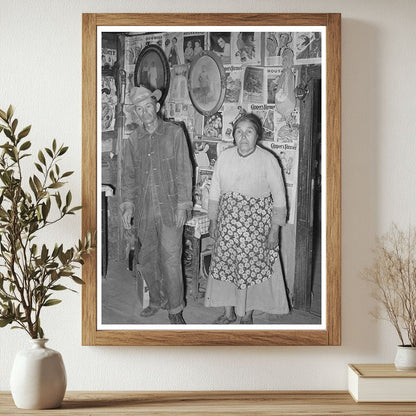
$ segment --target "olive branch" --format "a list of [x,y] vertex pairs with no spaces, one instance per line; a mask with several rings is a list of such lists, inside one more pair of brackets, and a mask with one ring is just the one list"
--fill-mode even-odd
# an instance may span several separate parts
[[78,284],[84,284],[83,280],[75,274],[83,263],[83,258],[94,249],[93,238],[90,232],[73,247],[65,250],[62,244],[57,244],[51,249],[45,244],[36,244],[39,232],[62,220],[66,216],[75,214],[82,206],[72,206],[72,192],[61,193],[61,189],[66,185],[65,179],[74,173],[71,171],[61,172],[58,163],[60,159],[67,151],[69,147],[58,145],[54,138],[51,147],[39,151],[35,162],[36,174],[29,176],[27,185],[23,179],[21,160],[32,155],[27,152],[31,147],[31,141],[25,140],[32,126],[27,126],[17,133],[18,119],[13,117],[14,110],[11,105],[7,111],[0,110],[0,132],[6,136],[5,142],[0,145],[0,328],[14,323],[12,327],[25,330],[32,338],[44,338],[40,317],[43,307],[54,306],[62,301],[52,297],[55,292],[66,290],[74,291],[60,282],[64,278],[68,278]]

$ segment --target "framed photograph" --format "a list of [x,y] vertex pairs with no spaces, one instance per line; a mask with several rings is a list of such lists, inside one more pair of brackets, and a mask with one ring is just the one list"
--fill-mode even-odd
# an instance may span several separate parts
[[158,89],[162,92],[162,97],[159,102],[163,103],[169,90],[170,80],[170,73],[169,64],[164,51],[156,44],[152,44],[144,47],[137,59],[134,72],[134,80],[135,86],[143,85],[144,86],[152,91]]
[[210,44],[210,49],[220,57],[223,64],[231,64],[231,46],[230,42],[231,38],[231,33],[215,32],[210,32],[210,38],[209,36]]
[[[340,165],[341,129],[340,69],[341,65],[341,14],[83,14],[83,174],[82,178],[83,232],[97,230],[97,251],[83,264],[82,317],[82,345],[239,346],[245,345],[262,346],[341,345],[341,169]],[[270,193],[275,184],[264,171],[266,165],[259,160],[253,165],[249,158],[241,158],[224,173],[215,168],[220,156],[236,152],[233,134],[238,118],[249,113],[258,120],[256,154],[273,160],[274,172],[280,172],[279,198],[285,202],[288,212],[279,232],[278,245],[269,264],[263,262],[264,247],[258,248],[253,236],[267,237],[267,208],[252,211],[246,231],[231,225],[226,234],[209,235],[208,201],[217,178],[236,178],[227,194],[234,193],[252,206],[273,198]],[[189,186],[193,205],[202,208],[189,211],[181,236],[182,250],[176,251],[176,289],[172,289],[169,268],[158,258],[156,272],[150,275],[147,254],[153,240],[143,233],[142,224],[147,221],[150,228],[157,227],[156,215],[165,216],[163,201],[176,198],[175,191],[159,191],[173,185],[178,174]],[[156,132],[137,113],[128,99],[131,88],[140,84],[163,93],[158,106],[154,104]],[[223,266],[228,255],[237,245],[245,252],[227,266],[240,270],[237,279],[232,271],[217,277],[212,270]],[[113,50],[112,81],[102,67],[102,46]],[[131,189],[134,194],[132,218],[124,215],[123,195]],[[154,195],[146,209],[152,219],[134,218],[145,195]],[[164,138],[150,141],[148,150],[134,147],[146,142],[150,135]],[[173,176],[170,165],[189,159]],[[248,169],[253,172],[252,178],[238,179]],[[218,240],[231,242],[219,251]],[[181,298],[179,307],[172,306],[174,296]],[[246,206],[233,210],[229,212],[248,212]],[[134,178],[133,185],[125,185],[127,177]],[[178,159],[174,156],[180,147],[183,157]],[[221,197],[218,204],[222,210],[226,200]],[[109,97],[111,101],[111,116],[108,115]],[[157,154],[152,146],[162,146]],[[181,145],[170,146],[179,138]],[[146,162],[162,155],[148,166]],[[235,312],[229,320],[227,311]],[[168,243],[170,249],[179,245]],[[161,296],[156,304],[154,295]]]
[[225,72],[220,58],[216,53],[208,51],[203,51],[192,60],[188,77],[188,88],[191,100],[197,111],[205,116],[209,116],[217,112],[223,103],[225,95]]

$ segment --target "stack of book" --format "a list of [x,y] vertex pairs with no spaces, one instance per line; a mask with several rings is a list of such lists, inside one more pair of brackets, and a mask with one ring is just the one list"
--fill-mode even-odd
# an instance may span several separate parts
[[398,371],[393,364],[348,364],[348,388],[350,393],[356,402],[416,402],[416,371]]

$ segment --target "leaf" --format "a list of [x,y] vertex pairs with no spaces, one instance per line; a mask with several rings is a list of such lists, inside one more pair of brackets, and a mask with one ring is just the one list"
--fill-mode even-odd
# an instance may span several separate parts
[[67,145],[66,147],[62,147],[59,152],[58,156],[61,156],[67,152],[68,148]]
[[74,212],[82,209],[82,206],[76,206],[72,208],[71,208],[70,212],[72,213]]
[[52,153],[51,149],[47,148],[45,148],[46,153],[52,158],[53,158],[53,151]]
[[7,137],[10,139],[12,139],[12,134],[10,130],[6,128],[4,129],[4,133],[6,136]]
[[48,188],[54,189],[59,188],[63,186],[64,186],[64,182],[55,182],[48,186]]
[[44,338],[44,332],[39,323],[38,326],[38,334],[39,338],[42,338],[40,339]]
[[76,276],[72,276],[71,279],[76,283],[82,285],[86,284],[85,283],[83,280]]
[[7,117],[6,113],[2,110],[0,110],[0,118],[2,118],[6,123],[7,121]]
[[46,307],[49,306],[51,306],[56,305],[62,302],[62,300],[56,299],[49,299],[42,305]]
[[39,163],[35,162],[34,164],[38,170],[42,173],[43,173],[43,169],[41,165]]
[[37,199],[38,193],[38,191],[35,185],[32,177],[30,177],[29,180],[29,184],[31,189],[34,194],[34,195]]
[[18,138],[19,140],[27,136],[29,133],[31,129],[31,126],[30,125],[28,126],[21,130],[22,131],[18,134]]
[[42,190],[42,186],[41,182],[37,176],[35,175],[33,175],[33,179],[34,183],[35,184],[38,191],[41,191]]
[[44,264],[48,255],[48,250],[45,244],[42,245],[41,256],[41,260]]
[[14,119],[16,120],[13,120],[11,127],[12,128],[12,132],[14,133],[16,129],[18,123],[18,119]]
[[73,171],[67,171],[69,172],[66,172],[60,177],[63,178],[67,177],[73,174],[75,172]]
[[29,226],[29,232],[32,234],[39,229],[39,224],[36,222],[31,222]]
[[3,302],[7,302],[7,301],[11,300],[11,297],[6,294],[4,295],[0,293],[0,298]]
[[56,139],[53,139],[52,148],[54,153],[55,151],[56,153]]
[[13,322],[13,318],[9,317],[7,318],[0,318],[0,327],[4,327],[8,325],[12,322]]
[[29,141],[27,141],[23,143],[20,148],[20,151],[24,151],[30,148],[31,146],[31,142]]
[[42,217],[45,222],[47,218],[50,211],[50,204],[45,203],[41,205],[42,213]]
[[56,193],[55,196],[54,194],[58,208],[60,208],[62,204],[62,202],[61,198],[60,193]]
[[12,105],[10,105],[7,111],[7,121],[11,121],[11,117],[12,118],[14,113],[14,109]]
[[64,264],[65,264],[67,259],[65,253],[63,251],[59,251],[58,253],[58,257],[61,263]]
[[65,290],[69,289],[65,286],[61,285],[55,285],[53,286],[49,289],[59,291]]
[[38,158],[41,163],[46,166],[46,161],[43,153],[40,149],[38,153]]
[[63,251],[63,244],[61,244],[58,248],[57,255],[59,256]]
[[70,192],[69,190],[66,196],[66,205],[67,207],[71,204],[72,198],[71,190]]

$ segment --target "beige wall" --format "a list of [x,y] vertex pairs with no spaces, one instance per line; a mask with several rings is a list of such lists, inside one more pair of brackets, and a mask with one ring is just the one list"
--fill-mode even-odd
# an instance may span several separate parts
[[[63,166],[77,171],[70,183],[76,200],[80,199],[81,165],[81,12],[342,12],[342,334],[343,345],[339,347],[217,347],[213,348],[157,347],[81,347],[81,300],[79,294],[64,294],[64,303],[45,311],[44,324],[51,347],[60,351],[65,359],[69,390],[98,389],[110,390],[299,389],[346,389],[346,364],[350,362],[392,362],[397,341],[392,328],[386,323],[374,322],[368,313],[373,307],[368,286],[359,278],[359,272],[370,260],[371,250],[376,234],[385,231],[393,220],[403,227],[416,220],[416,202],[415,183],[416,175],[415,78],[416,50],[414,46],[416,3],[412,0],[261,0],[256,2],[245,0],[198,2],[191,0],[170,1],[94,0],[55,1],[49,0],[0,0],[0,109],[13,103],[22,124],[33,124],[31,138],[35,149],[49,144],[53,137],[70,145],[69,157],[64,160]],[[8,379],[15,351],[25,347],[28,340],[22,332],[0,329],[0,390],[8,390]],[[69,219],[60,230],[45,236],[51,243],[57,238],[68,244],[76,240],[80,232],[80,216]]]

